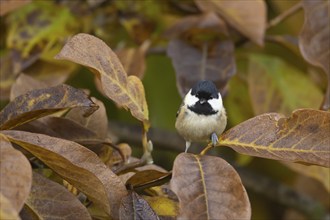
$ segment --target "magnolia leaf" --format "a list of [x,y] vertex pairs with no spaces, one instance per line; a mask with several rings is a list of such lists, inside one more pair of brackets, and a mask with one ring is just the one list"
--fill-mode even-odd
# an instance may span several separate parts
[[179,219],[250,219],[251,215],[251,210],[248,197],[240,178],[235,169],[224,160],[218,157],[194,155],[192,154],[181,153],[174,161],[173,170],[173,176],[171,182],[171,188],[178,197],[180,206]]
[[319,66],[324,69],[328,77],[328,86],[326,94],[323,105],[324,110],[330,109],[330,69],[329,65],[330,55],[330,22],[329,18],[330,6],[330,2],[326,0],[304,0],[302,1],[305,14],[305,21],[301,32],[299,36],[299,47],[302,54],[305,59],[310,63],[314,65]]
[[43,89],[48,87],[49,86],[45,83],[41,81],[37,80],[30,76],[22,73],[19,76],[11,87],[10,96],[10,101],[12,101],[17,97],[26,93],[33,90],[39,89]]
[[67,109],[75,108],[79,107],[84,109],[86,116],[91,114],[99,107],[94,104],[82,90],[76,89],[70,86],[66,85],[59,85],[59,86],[42,89],[34,90],[30,91],[23,95],[17,97],[4,108],[0,113],[0,129],[4,130],[13,128],[20,125],[39,118],[48,115]]
[[140,79],[135,76],[130,76],[128,77],[121,63],[115,54],[102,40],[90,35],[81,33],[81,34],[76,35],[69,40],[58,55],[56,55],[56,59],[64,59],[72,61],[88,67],[92,69],[93,73],[95,73],[101,81],[102,88],[105,94],[116,103],[119,105],[129,109],[134,117],[141,121],[148,123],[149,116],[148,115],[148,109],[145,97],[144,88]]
[[286,162],[282,162],[291,169],[299,173],[304,175],[315,179],[322,183],[326,190],[330,193],[330,168],[323,167],[311,165],[309,166],[307,166],[303,164],[294,163]]
[[318,87],[302,72],[292,66],[287,64],[279,58],[272,56],[260,54],[249,54],[248,82],[250,95],[254,112],[257,115],[268,112],[278,112],[286,115],[290,114],[293,110],[301,108],[313,108],[318,109],[322,100],[322,94]]
[[[45,83],[50,87],[59,85],[65,83],[65,81],[69,78],[72,73],[72,72],[79,66],[75,64],[70,62],[63,62],[56,60],[54,60],[52,56],[51,58],[52,60],[39,59],[38,61],[34,63],[26,69],[25,68],[24,73],[28,74],[28,75]],[[61,50],[59,48],[57,51]]]
[[143,196],[143,197],[148,203],[158,216],[175,217],[179,214],[179,206],[178,202],[170,199],[166,197],[158,196],[151,196],[153,197],[147,196]]
[[69,119],[58,117],[52,117],[50,116],[37,121],[35,121],[30,123],[16,128],[21,130],[30,132],[43,134],[56,137],[63,139],[69,140],[80,143],[84,142],[93,141],[101,141],[97,135],[92,131]]
[[204,35],[204,40],[208,39],[212,39],[212,37],[220,37],[228,35],[228,31],[225,22],[214,13],[210,12],[200,15],[186,16],[180,20],[167,30],[164,35],[168,38],[172,39],[175,38],[183,38],[187,40],[191,40],[191,38],[202,37],[198,35]]
[[60,5],[54,3],[50,1],[37,1],[11,13],[8,17],[8,27],[9,27],[6,40],[7,46],[10,48],[14,48],[22,52],[22,56],[27,57],[36,47],[41,48],[46,51],[50,49],[56,42],[61,41],[67,36],[73,33],[77,27],[77,23],[69,9]]
[[24,155],[19,151],[14,148],[6,137],[0,133],[0,182],[0,191],[1,195],[5,196],[11,204],[12,208],[15,209],[17,213],[22,209],[23,205],[29,194],[31,188],[32,180],[32,169],[30,163]]
[[196,3],[201,10],[205,12],[211,11],[218,13],[222,17],[234,28],[242,34],[253,42],[263,47],[264,41],[264,36],[266,28],[266,21],[267,17],[266,4],[263,0],[248,0],[250,1],[242,0],[234,0],[236,1],[228,0],[211,0],[207,1],[201,0],[195,0]]
[[145,188],[157,185],[160,185],[164,183],[171,175],[171,173],[166,173],[155,170],[142,170],[144,171],[140,171],[135,174],[126,181],[126,185],[130,185],[131,187],[135,189],[138,188]]
[[0,12],[0,16],[3,16],[9,13],[10,12],[15,10],[31,2],[31,0],[22,0],[18,1],[0,1],[0,8],[1,8]]
[[234,45],[232,41],[223,41],[218,43],[208,50],[206,42],[203,46],[207,47],[201,51],[185,42],[177,39],[170,41],[167,50],[167,54],[172,60],[176,73],[178,91],[183,98],[189,90],[199,81],[204,80],[210,80],[214,82],[219,90],[223,94],[226,89],[227,81],[236,73],[236,66],[234,56]]
[[128,195],[123,198],[120,205],[120,211],[119,209],[120,215],[120,220],[125,220],[129,219],[142,220],[146,219],[151,220],[159,220],[159,218],[157,215],[147,202],[141,197],[136,193],[134,191],[130,191]]
[[20,219],[18,213],[18,212],[13,206],[11,202],[0,192],[0,219],[6,220],[4,219],[16,220]]
[[30,56],[26,58],[22,58],[22,57],[17,50],[12,49],[1,55],[0,60],[0,99],[3,100],[8,100],[9,97],[12,84],[14,83],[17,76],[24,70],[34,63],[39,58],[40,54],[41,53],[37,50],[33,51],[33,52]]
[[[74,219],[78,220],[83,219],[89,220],[91,217],[86,208],[79,200],[64,187],[46,178],[39,174],[34,172],[33,175],[33,182],[31,192],[26,202],[26,205],[33,214],[31,215],[39,217],[37,219],[47,219],[51,217],[53,219],[74,220]],[[28,213],[23,211],[20,216],[24,219],[30,219],[29,211]]]
[[94,132],[102,139],[106,138],[108,133],[108,119],[105,106],[104,106],[103,102],[93,97],[91,97],[91,99],[94,103],[98,105],[99,107],[94,113],[87,117],[84,117],[83,114],[79,108],[73,109],[68,112],[65,117],[72,120],[81,125]]
[[221,135],[219,141],[220,145],[231,147],[237,152],[254,156],[279,160],[304,163],[309,164],[314,164],[327,167],[330,167],[330,150],[329,146],[330,140],[330,112],[308,109],[300,109],[293,112],[291,116],[287,118],[277,113],[268,113],[257,116],[238,125]]
[[85,194],[93,201],[102,207],[107,214],[115,218],[119,216],[118,211],[121,198],[126,195],[127,192],[124,185],[121,181],[111,170],[106,167],[102,161],[98,158],[96,154],[84,147],[74,142],[45,135],[19,131],[2,131],[10,141],[21,146],[43,162],[72,185]]
[[143,78],[146,67],[145,60],[146,53],[150,46],[151,41],[146,41],[138,48],[127,48],[116,50],[115,52],[123,66],[128,76],[129,75],[134,75],[141,79]]

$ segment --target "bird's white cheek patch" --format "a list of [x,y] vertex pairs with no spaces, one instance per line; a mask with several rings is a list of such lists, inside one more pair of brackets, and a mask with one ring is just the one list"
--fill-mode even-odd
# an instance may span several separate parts
[[187,94],[185,98],[184,103],[189,106],[193,106],[199,99],[195,96],[191,95],[191,89]]
[[217,99],[212,99],[208,100],[208,102],[215,111],[220,111],[223,107],[222,99],[219,93],[219,98]]

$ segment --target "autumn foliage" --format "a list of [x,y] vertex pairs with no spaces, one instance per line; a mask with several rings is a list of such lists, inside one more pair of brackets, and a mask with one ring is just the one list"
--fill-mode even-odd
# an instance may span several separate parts
[[[310,176],[329,196],[330,138],[330,81],[329,73],[330,48],[329,0],[304,0],[279,13],[272,19],[267,18],[267,13],[274,13],[274,3],[266,4],[264,0],[236,1],[197,0],[193,1],[104,1],[54,1],[43,2],[24,0],[18,3],[1,2],[1,28],[7,28],[4,35],[7,41],[1,44],[1,68],[0,97],[2,101],[0,116],[0,219],[249,219],[258,217],[253,208],[253,192],[261,193],[303,213],[309,218],[326,218],[330,205],[315,198],[303,197],[305,204],[291,202],[290,197],[270,188],[262,191],[266,179],[251,178],[248,165],[258,158],[274,160],[298,176]],[[164,116],[152,112],[147,103],[149,92],[144,85],[148,63],[145,58],[154,54],[166,55],[172,61],[179,96],[183,97],[196,82],[207,79],[215,83],[223,96],[228,115],[229,125],[221,136],[216,147],[203,143],[198,143],[198,153],[182,153],[184,146],[181,139],[170,148],[176,137],[173,130],[157,138],[157,119]],[[138,135],[132,132],[125,138],[113,132],[115,128],[108,105],[109,99],[119,111],[127,110],[139,125]],[[298,10],[304,10],[304,23],[298,33],[288,32],[292,38],[272,29],[290,16],[295,16]],[[181,152],[176,156],[171,171],[153,163],[159,141],[168,150],[174,149]],[[94,91],[73,86],[74,75],[86,74],[78,71],[80,66],[86,67],[93,77]],[[136,135],[143,156],[138,156],[132,151]],[[159,77],[151,83],[156,87],[166,84],[164,77]],[[272,185],[292,193],[299,193],[285,185]],[[158,93],[155,105],[163,101]],[[222,151],[227,148],[235,160]],[[269,49],[269,44],[277,44],[276,50]],[[165,111],[170,111],[172,102],[166,105]],[[306,210],[306,204],[313,204]],[[165,90],[165,96],[171,93]]]

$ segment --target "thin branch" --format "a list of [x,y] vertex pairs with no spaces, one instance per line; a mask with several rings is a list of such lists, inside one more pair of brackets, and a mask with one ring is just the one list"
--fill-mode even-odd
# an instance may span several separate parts
[[279,24],[280,23],[284,20],[291,16],[302,8],[302,1],[299,1],[299,2],[287,10],[270,21],[267,25],[266,29],[268,29]]

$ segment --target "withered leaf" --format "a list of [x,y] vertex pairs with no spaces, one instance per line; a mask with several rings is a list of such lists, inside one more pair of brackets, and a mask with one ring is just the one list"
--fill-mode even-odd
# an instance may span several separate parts
[[64,84],[59,86],[42,89],[34,90],[30,91],[23,95],[17,97],[4,108],[0,113],[0,129],[4,130],[13,128],[17,126],[39,118],[60,111],[67,109],[75,108],[79,107],[84,109],[86,115],[90,115],[98,108],[88,97],[82,90],[76,89],[70,86]]
[[143,196],[144,199],[148,202],[151,207],[161,219],[165,216],[168,218],[165,218],[165,219],[173,217],[173,219],[177,219],[175,218],[178,214],[179,210],[179,205],[178,201],[175,201],[167,197],[159,196]]
[[0,12],[0,16],[3,16],[7,14],[12,11],[16,10],[16,9],[21,7],[31,2],[31,0],[22,0],[18,1],[0,1],[0,8],[1,8]]
[[233,148],[237,152],[254,156],[279,160],[304,163],[309,164],[314,164],[327,167],[330,167],[330,151],[329,147],[330,139],[330,112],[308,109],[300,109],[293,112],[291,116],[287,118],[280,114],[276,113],[267,113],[257,116],[242,123],[229,130],[220,136],[219,144]]
[[135,174],[126,181],[126,185],[130,185],[131,186],[135,189],[136,188],[144,188],[153,186],[158,185],[162,185],[159,183],[165,183],[163,182],[170,178],[171,174],[172,173],[159,172],[161,171],[153,170],[142,170],[144,171],[140,171]]
[[214,13],[211,12],[200,15],[186,16],[180,20],[167,30],[164,35],[168,38],[172,39],[175,38],[183,38],[188,40],[190,38],[194,38],[194,35],[205,34],[219,36],[217,37],[224,36],[228,35],[227,27],[223,20]]
[[219,90],[223,94],[226,89],[227,81],[236,73],[236,66],[234,56],[234,45],[232,41],[223,41],[218,43],[208,50],[201,51],[198,49],[181,40],[176,39],[170,41],[167,50],[167,54],[172,60],[176,73],[178,91],[183,98],[187,92],[191,89],[193,85],[202,80],[210,80],[214,82]]
[[[39,174],[34,172],[33,175],[33,182],[31,192],[26,202],[26,206],[32,211],[34,216],[38,216],[38,219],[45,219],[52,218],[50,219],[77,220],[84,219],[88,220],[92,218],[91,217],[86,208],[79,200],[64,187],[46,178]],[[23,212],[20,216],[24,219],[30,219],[27,212]]]
[[146,219],[151,220],[159,220],[159,218],[157,215],[147,202],[141,197],[136,193],[134,191],[130,191],[128,195],[123,198],[121,202],[119,211],[120,213],[120,220],[133,219],[138,220],[142,220]]
[[277,112],[285,114],[290,114],[293,110],[301,108],[313,108],[317,109],[322,101],[322,94],[319,88],[302,72],[298,69],[286,63],[277,57],[263,54],[249,54],[249,60],[248,75],[247,79],[248,83],[252,106],[255,114],[257,115],[268,112]]
[[20,219],[17,211],[13,206],[9,200],[0,192],[0,219],[6,219],[15,220]]
[[329,18],[330,6],[330,2],[326,0],[304,0],[302,1],[305,14],[305,21],[301,32],[299,36],[299,47],[302,54],[305,59],[309,62],[314,65],[319,66],[324,69],[328,77],[328,86],[326,94],[322,108],[326,110],[330,108],[330,68],[329,64],[330,56],[330,22]]
[[17,214],[21,209],[23,207],[24,203],[28,196],[31,188],[32,180],[32,169],[30,163],[24,155],[19,151],[14,148],[6,137],[0,133],[0,193],[8,199],[12,206],[16,210]]
[[250,1],[242,0],[237,0],[233,1],[229,0],[211,0],[207,1],[201,0],[195,0],[195,1],[200,9],[205,12],[212,11],[218,13],[222,17],[234,28],[253,42],[263,47],[264,41],[264,36],[266,28],[266,21],[267,17],[266,4],[263,0],[248,0]]
[[140,47],[136,48],[125,48],[117,50],[115,52],[123,66],[128,76],[129,75],[134,75],[141,79],[143,78],[146,67],[145,60],[146,53],[150,46],[150,41],[146,40]]
[[98,105],[99,107],[95,112],[87,117],[83,116],[83,112],[79,108],[73,109],[68,112],[65,117],[70,119],[81,125],[94,132],[100,137],[98,138],[106,138],[108,133],[108,119],[105,106],[104,105],[101,101],[93,97],[91,97],[91,99],[94,103]]
[[12,85],[15,81],[16,77],[24,70],[31,65],[38,59],[40,55],[40,51],[38,50],[34,50],[32,54],[28,57],[23,59],[19,51],[12,49],[0,57],[0,79],[1,77],[0,84],[0,99],[3,100],[7,100],[9,99],[10,91]]
[[25,131],[47,135],[73,141],[79,143],[91,141],[101,141],[97,135],[92,131],[69,119],[64,118],[60,117],[50,117],[52,116],[37,120],[16,128],[20,130]]
[[251,210],[248,196],[246,192],[239,176],[233,167],[224,160],[218,157],[194,155],[192,154],[181,153],[174,161],[173,170],[173,174],[171,182],[171,189],[178,195],[180,210],[178,219],[250,219],[251,215]]
[[45,83],[41,81],[37,80],[30,76],[22,73],[16,78],[16,80],[12,86],[11,85],[10,97],[10,101],[12,101],[17,97],[26,93],[33,90],[39,89],[43,89],[48,87],[49,86]]
[[90,35],[81,33],[81,34],[76,35],[68,41],[61,51],[56,57],[58,59],[64,59],[72,61],[88,67],[100,78],[103,90],[107,96],[119,105],[129,109],[134,117],[143,122],[147,122],[149,118],[148,113],[148,109],[143,85],[140,79],[135,76],[130,76],[128,77],[121,63],[115,54],[102,40]]
[[103,208],[106,213],[114,218],[118,218],[119,214],[118,211],[121,198],[126,195],[127,192],[124,185],[118,177],[111,170],[106,167],[102,161],[98,158],[96,154],[84,147],[74,142],[45,135],[19,131],[9,130],[1,132],[12,142],[16,143],[39,159],[67,181],[89,197],[90,199]]

